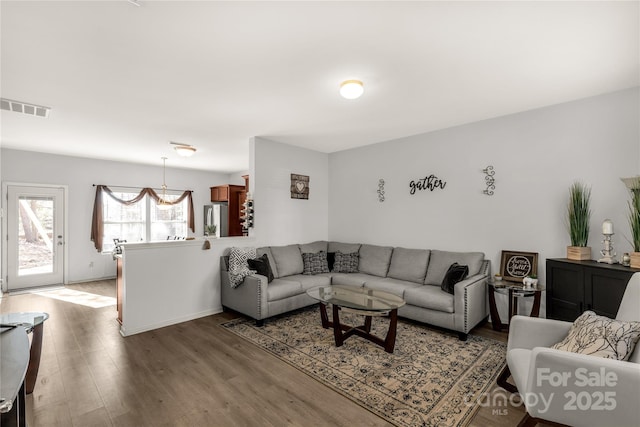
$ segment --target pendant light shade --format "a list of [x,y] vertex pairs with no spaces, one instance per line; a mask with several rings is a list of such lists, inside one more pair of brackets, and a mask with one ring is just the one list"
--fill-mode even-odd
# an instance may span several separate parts
[[167,188],[166,183],[166,163],[167,157],[162,157],[163,163],[163,183],[161,187],[162,189],[162,194],[160,198],[157,202],[158,209],[162,210],[166,210],[171,209],[172,205],[170,203],[167,199],[167,196],[166,192]]

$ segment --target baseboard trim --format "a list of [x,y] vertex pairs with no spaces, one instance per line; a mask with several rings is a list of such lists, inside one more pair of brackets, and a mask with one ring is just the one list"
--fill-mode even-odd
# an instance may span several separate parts
[[218,314],[223,312],[222,306],[218,307],[196,313],[194,313],[176,318],[166,320],[166,321],[159,322],[134,328],[126,328],[124,322],[120,328],[120,334],[125,337],[149,331],[173,325],[185,322],[212,315]]

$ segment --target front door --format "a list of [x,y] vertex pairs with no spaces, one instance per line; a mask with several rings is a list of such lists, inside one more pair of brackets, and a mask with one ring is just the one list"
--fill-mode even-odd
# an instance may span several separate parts
[[7,278],[9,291],[26,288],[64,283],[64,188],[14,185],[7,185],[8,202],[7,207]]

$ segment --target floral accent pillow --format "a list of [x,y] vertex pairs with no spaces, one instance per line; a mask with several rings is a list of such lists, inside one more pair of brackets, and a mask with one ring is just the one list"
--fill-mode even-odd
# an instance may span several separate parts
[[349,253],[345,254],[339,251],[335,252],[335,259],[332,272],[351,273],[358,273],[359,257],[358,252]]
[[321,251],[317,253],[302,253],[303,261],[303,275],[312,275],[330,272],[328,267],[327,252]]
[[555,349],[577,353],[619,360],[628,360],[640,337],[640,321],[626,321],[616,320],[601,316],[592,311],[586,311],[575,320],[566,338],[551,347]]

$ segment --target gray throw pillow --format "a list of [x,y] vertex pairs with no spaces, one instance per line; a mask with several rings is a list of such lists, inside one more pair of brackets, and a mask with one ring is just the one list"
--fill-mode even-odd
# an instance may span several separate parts
[[354,252],[345,254],[339,251],[335,252],[335,260],[333,266],[333,272],[347,273],[358,273],[358,264],[359,260],[358,253]]
[[317,253],[303,253],[302,255],[304,267],[303,274],[306,275],[312,275],[330,272],[328,267],[327,252],[321,251]]

